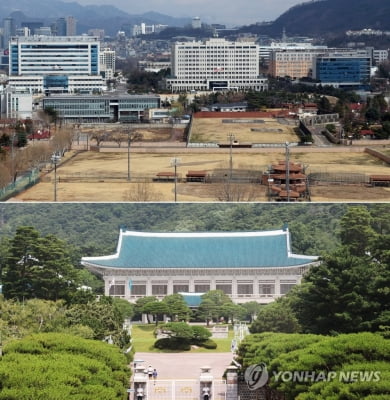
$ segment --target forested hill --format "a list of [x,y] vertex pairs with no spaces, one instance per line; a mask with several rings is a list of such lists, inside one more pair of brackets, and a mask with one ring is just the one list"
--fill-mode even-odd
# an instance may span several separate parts
[[333,36],[341,34],[348,30],[357,30],[368,28],[390,31],[390,0],[320,0],[301,3],[291,8],[280,16],[268,26],[255,25],[248,27],[253,32],[280,36],[284,28],[288,35],[327,36]]
[[[262,203],[230,204],[216,203],[188,204],[160,203],[156,204],[140,203],[56,203],[25,204],[5,203],[0,205],[0,238],[12,237],[18,226],[32,226],[43,235],[53,234],[74,246],[78,256],[105,255],[115,252],[120,227],[124,226],[128,229],[142,231],[158,231],[162,232],[177,231],[245,231],[281,229],[284,223],[288,224],[292,238],[293,252],[316,255],[333,250],[338,243],[338,235],[339,221],[349,207],[345,204],[280,204]],[[381,210],[377,210],[378,216]]]

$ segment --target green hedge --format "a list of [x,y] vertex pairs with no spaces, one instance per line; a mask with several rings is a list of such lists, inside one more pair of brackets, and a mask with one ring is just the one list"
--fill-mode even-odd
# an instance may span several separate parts
[[30,336],[18,341],[11,342],[4,349],[4,355],[0,363],[0,400],[58,400],[62,399],[81,400],[113,400],[126,399],[130,376],[130,371],[127,365],[126,357],[121,353],[117,347],[101,342],[84,339],[71,335],[50,333]]
[[[243,372],[251,365],[265,363],[270,377],[269,385],[280,392],[284,393],[286,400],[308,400],[329,399],[358,400],[362,399],[369,400],[386,399],[390,390],[390,341],[379,334],[365,332],[353,334],[344,334],[336,336],[324,336],[320,335],[268,333],[249,335],[241,344],[239,350],[239,361],[243,366]],[[314,372],[314,378],[296,379],[288,379],[289,373],[304,374],[306,370],[310,374]],[[286,373],[287,379],[283,379],[282,373]],[[357,373],[354,379],[352,373]]]

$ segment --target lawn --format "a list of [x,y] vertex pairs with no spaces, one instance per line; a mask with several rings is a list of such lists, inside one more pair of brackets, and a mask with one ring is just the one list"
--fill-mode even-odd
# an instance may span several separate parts
[[[136,352],[153,352],[157,353],[168,352],[172,351],[165,351],[159,350],[154,348],[153,345],[156,340],[153,334],[155,328],[155,324],[138,324],[132,326],[132,337],[134,348]],[[213,339],[217,344],[217,348],[215,349],[193,348],[188,352],[193,353],[223,353],[231,351],[231,342],[234,337],[233,327],[229,326],[229,335],[227,339],[221,339],[217,338]]]

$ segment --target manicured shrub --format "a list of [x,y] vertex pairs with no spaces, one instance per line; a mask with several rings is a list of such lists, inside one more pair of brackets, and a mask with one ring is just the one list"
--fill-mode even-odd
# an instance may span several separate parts
[[119,348],[99,341],[89,340],[70,335],[50,333],[35,335],[10,343],[4,347],[4,355],[0,362],[0,379],[1,385],[0,400],[60,400],[64,399],[75,400],[125,400],[127,396],[126,390],[129,383],[130,373],[125,356],[121,352]]
[[154,345],[155,348],[160,349],[176,350],[181,351],[189,351],[191,348],[190,342],[187,340],[183,340],[175,338],[163,338],[157,340]]
[[[270,379],[269,385],[284,394],[286,400],[344,399],[349,400],[363,399],[378,400],[386,398],[386,394],[390,392],[390,341],[379,334],[367,332],[344,334],[336,336],[330,336],[299,334],[282,334],[264,333],[247,336],[239,348],[239,361],[243,366],[243,372],[249,366],[263,363],[266,364]],[[278,373],[294,374],[316,374],[316,379],[287,379],[277,379]],[[346,382],[339,378],[349,372],[358,374],[359,379]]]
[[206,340],[202,342],[201,342],[200,346],[205,348],[208,349],[216,349],[217,347],[217,343],[210,339]]

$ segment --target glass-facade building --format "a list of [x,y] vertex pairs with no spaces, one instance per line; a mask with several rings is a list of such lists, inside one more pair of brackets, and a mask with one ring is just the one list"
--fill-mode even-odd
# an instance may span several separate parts
[[63,95],[53,96],[43,97],[43,109],[49,107],[55,109],[63,121],[72,122],[138,122],[142,121],[147,110],[151,108],[160,108],[160,97],[156,95],[101,95],[97,96],[91,95],[86,96],[76,95]]
[[28,88],[34,93],[38,92],[47,93],[64,93],[102,91],[103,81],[100,75],[99,55],[100,49],[100,43],[97,37],[81,36],[36,36],[11,38],[9,46],[9,68],[10,86]]
[[364,88],[369,86],[371,66],[372,64],[371,57],[367,54],[350,53],[352,54],[330,54],[317,56],[315,60],[315,66],[313,69],[313,77],[319,81],[324,85],[330,85],[338,87]]

